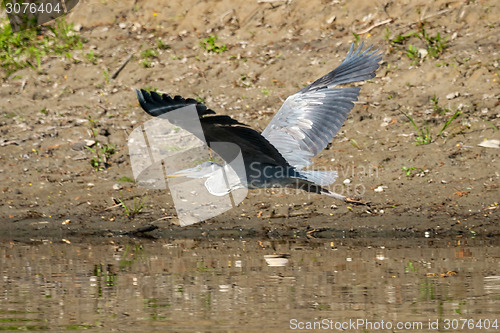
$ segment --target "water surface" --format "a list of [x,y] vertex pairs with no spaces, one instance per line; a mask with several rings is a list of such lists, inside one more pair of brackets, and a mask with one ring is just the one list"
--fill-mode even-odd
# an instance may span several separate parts
[[[395,328],[396,324],[416,325],[412,331],[431,332],[429,320],[443,329],[446,324],[458,323],[460,328],[447,331],[495,331],[492,326],[489,330],[477,329],[477,322],[500,320],[500,252],[498,239],[469,239],[451,237],[447,239],[404,238],[300,239],[291,240],[249,239],[159,240],[130,240],[129,244],[115,244],[112,240],[89,245],[77,240],[34,242],[30,244],[4,243],[0,245],[1,296],[0,309],[0,330],[57,331],[90,329],[106,331],[239,332],[279,332],[322,325],[323,331],[344,331],[376,332],[409,331]],[[460,329],[465,319],[473,319],[475,327]],[[392,330],[386,330],[388,323],[393,325]],[[353,330],[353,321],[360,326]]]

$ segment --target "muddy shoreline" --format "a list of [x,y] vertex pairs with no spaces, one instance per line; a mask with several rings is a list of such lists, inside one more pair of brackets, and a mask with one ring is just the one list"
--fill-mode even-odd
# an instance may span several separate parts
[[[325,4],[320,1],[284,3],[276,6],[262,3],[220,1],[212,7],[204,3],[186,2],[182,4],[138,1],[135,7],[131,1],[119,2],[83,1],[67,19],[84,39],[83,49],[71,51],[72,57],[44,57],[39,71],[27,67],[4,78],[0,90],[1,122],[0,175],[2,199],[0,203],[0,239],[7,241],[38,239],[120,239],[126,233],[152,225],[160,227],[148,234],[158,238],[257,237],[425,237],[425,232],[444,237],[497,237],[499,232],[500,149],[478,146],[486,140],[500,139],[499,24],[496,19],[500,13],[494,1],[449,4],[445,1],[410,3],[402,8],[389,1],[386,6],[372,7],[362,1]],[[374,44],[384,52],[383,61],[375,79],[361,85],[360,97],[345,124],[331,144],[315,158],[315,166],[337,170],[340,176],[334,188],[346,191],[362,185],[364,199],[373,203],[370,207],[354,206],[303,193],[282,193],[270,190],[251,194],[236,208],[200,224],[183,228],[176,226],[175,210],[168,191],[147,190],[134,184],[126,139],[135,127],[151,119],[139,108],[134,89],[143,88],[200,99],[217,113],[229,115],[259,130],[265,128],[286,97],[337,66],[346,55],[354,33],[369,29],[361,35],[366,44]],[[449,44],[438,58],[410,59],[407,51],[410,43],[425,51],[426,44],[415,36],[397,47],[389,41],[419,30],[422,16],[429,36],[445,35]],[[116,148],[105,170],[97,171],[91,166],[92,152],[84,148],[90,139]],[[227,51],[216,53],[202,49],[199,40],[217,34],[217,42],[226,44]],[[417,146],[419,134],[404,114],[410,115],[420,129],[429,131],[432,142]],[[129,218],[117,199],[132,207],[139,202],[144,205],[138,214]],[[131,54],[131,59],[114,80],[109,78]],[[456,111],[460,114],[442,134],[437,135]],[[306,9],[313,5],[325,9],[314,15]],[[155,50],[156,56],[146,59],[143,52],[148,49]],[[99,56],[92,62],[88,60],[90,51]],[[93,128],[89,118],[95,121],[96,138],[91,133]],[[348,178],[351,189],[344,182]]]

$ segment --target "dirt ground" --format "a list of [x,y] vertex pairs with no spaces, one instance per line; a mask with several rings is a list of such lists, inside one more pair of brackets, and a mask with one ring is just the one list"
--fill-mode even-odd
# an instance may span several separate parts
[[[160,228],[150,234],[169,237],[208,236],[216,234],[233,237],[256,234],[271,235],[341,236],[346,234],[395,232],[400,234],[447,233],[469,235],[499,235],[500,207],[500,149],[478,146],[485,140],[500,139],[499,8],[495,0],[473,1],[296,1],[151,1],[82,0],[67,18],[86,41],[72,56],[42,58],[41,71],[26,68],[4,78],[0,90],[0,170],[1,188],[0,215],[2,238],[10,240],[78,235],[117,236],[152,224]],[[362,84],[361,95],[344,126],[330,145],[315,160],[315,166],[336,169],[340,176],[333,188],[348,193],[358,189],[372,206],[353,206],[315,195],[269,190],[258,194],[251,192],[238,207],[202,223],[183,228],[176,225],[175,210],[167,191],[145,189],[127,180],[133,179],[126,139],[132,130],[151,118],[139,107],[134,90],[141,87],[171,94],[203,99],[207,106],[262,131],[287,96],[333,69],[342,61],[356,36],[385,52],[375,79]],[[97,122],[98,141],[117,146],[105,170],[95,171],[90,164],[93,153],[83,147],[91,140],[89,116]],[[426,55],[426,41],[413,36],[401,45],[392,45],[388,39],[422,30],[432,36],[447,37],[448,46],[438,58]],[[207,52],[198,42],[210,35],[218,36],[216,43],[228,47],[223,53]],[[417,132],[403,112],[412,117],[418,127],[432,134],[432,143],[416,145]],[[142,211],[130,219],[113,198],[122,200],[132,210],[134,203],[145,202]],[[415,46],[421,58],[412,59],[406,54],[410,44]],[[441,129],[458,109],[461,114],[438,136]],[[131,60],[114,79],[109,77],[131,56]],[[147,59],[142,52],[147,49],[155,49],[156,56]],[[100,57],[93,63],[85,56],[91,51]],[[169,47],[158,47],[158,40]]]

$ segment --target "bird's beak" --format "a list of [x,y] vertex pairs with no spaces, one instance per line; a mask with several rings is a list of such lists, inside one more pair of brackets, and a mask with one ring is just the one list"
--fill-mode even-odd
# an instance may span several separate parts
[[182,177],[186,175],[182,174],[176,173],[176,174],[167,175],[167,178]]

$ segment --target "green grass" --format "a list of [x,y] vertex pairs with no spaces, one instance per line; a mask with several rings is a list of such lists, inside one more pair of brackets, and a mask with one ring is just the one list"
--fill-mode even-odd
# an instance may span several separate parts
[[196,95],[195,100],[200,103],[204,104],[205,102],[205,98],[198,94],[194,94]]
[[490,121],[486,119],[485,121],[492,127],[494,131],[499,131],[499,129]]
[[160,39],[158,39],[156,43],[155,47],[149,48],[142,51],[140,55],[142,59],[140,63],[143,67],[147,68],[151,68],[152,66],[152,61],[153,59],[157,59],[160,53],[159,51],[161,50],[165,50],[170,49],[170,46],[166,44]]
[[408,48],[408,49],[406,53],[407,57],[412,60],[412,64],[414,65],[418,64],[419,54],[418,50],[414,45],[410,44],[409,43]]
[[204,51],[216,53],[221,53],[228,50],[225,44],[217,44],[216,41],[219,38],[215,35],[210,35],[208,38],[202,39],[199,43],[200,46],[206,50]]
[[132,206],[127,206],[123,200],[119,199],[118,199],[121,205],[124,209],[124,213],[126,217],[131,218],[142,212],[146,200],[146,196],[144,199],[140,200],[136,200],[134,196]]
[[145,88],[142,88],[146,91],[150,93],[153,92],[157,92],[160,90],[156,87],[150,86],[151,85],[146,85]]
[[162,50],[166,50],[171,48],[170,46],[166,44],[160,39],[157,40],[157,46],[156,44],[157,49]]
[[147,49],[141,52],[141,54],[142,62],[141,60],[141,65],[146,68],[151,68],[152,66],[152,59],[153,59],[157,58],[158,54],[157,50],[153,49]]
[[111,156],[116,152],[116,146],[112,144],[104,144],[98,140],[98,122],[90,116],[88,118],[90,132],[92,138],[95,142],[94,147],[90,147],[86,146],[85,148],[92,152],[93,156],[90,161],[91,166],[97,171],[101,171],[104,170],[110,166],[109,160]]
[[108,85],[110,82],[110,76],[111,76],[108,70],[104,69],[102,74],[104,79],[105,84]]
[[450,117],[451,118],[447,120],[438,134],[438,136],[442,136],[441,135],[446,129],[453,121],[456,118],[461,114],[459,110],[458,110]]
[[103,56],[99,54],[93,52],[93,50],[90,50],[89,52],[85,54],[85,56],[89,62],[95,65],[98,63],[98,58],[100,58]]
[[[416,132],[416,145],[422,145],[429,144],[434,141],[428,124],[421,126],[417,126],[413,118],[409,115],[401,111],[406,118],[410,121],[411,124],[414,128]],[[461,114],[460,110],[456,110],[456,111],[444,124],[439,132],[438,131],[437,137],[441,137],[443,133],[454,120]]]
[[429,144],[432,142],[432,139],[428,125],[425,126],[425,132],[423,127],[418,127],[411,116],[401,111],[407,118],[415,129],[417,133],[416,144],[416,145],[420,145]]
[[411,178],[412,172],[412,171],[416,169],[415,167],[411,167],[403,166],[402,169],[403,173],[405,174],[407,178]]
[[135,182],[134,179],[130,178],[132,177],[125,176],[123,176],[119,178],[118,181],[121,182],[129,182],[133,183]]
[[82,49],[82,40],[80,36],[73,31],[73,26],[69,24],[63,19],[57,19],[50,25],[24,30],[14,33],[7,22],[3,22],[3,27],[0,28],[0,65],[5,72],[6,77],[15,72],[26,67],[30,67],[36,70],[40,70],[44,57],[51,55],[65,56],[72,59],[71,51],[75,49]]
[[355,40],[355,42],[356,46],[358,46],[361,40],[361,36],[358,34],[354,32],[352,33]]
[[[418,39],[421,45],[422,41],[427,52],[427,56],[435,59],[440,57],[449,46],[447,36],[442,37],[438,31],[435,36],[431,36],[425,28],[425,24],[422,24],[418,30],[404,34],[400,34],[393,38],[390,38],[390,32],[387,26],[386,29],[385,38],[390,45],[392,49],[399,49],[406,44],[407,41]],[[414,44],[409,44],[406,54],[412,61],[412,64],[417,64],[420,56],[418,49]]]

